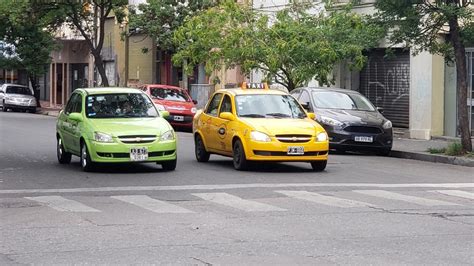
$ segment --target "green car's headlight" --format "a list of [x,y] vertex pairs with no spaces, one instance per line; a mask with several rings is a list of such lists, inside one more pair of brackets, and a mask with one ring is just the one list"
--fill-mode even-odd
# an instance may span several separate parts
[[161,135],[160,139],[161,141],[165,141],[174,140],[175,138],[174,131],[172,130],[168,130],[170,131],[167,131]]
[[99,132],[94,132],[94,140],[98,142],[103,142],[108,143],[113,142],[113,139],[111,135],[105,133]]

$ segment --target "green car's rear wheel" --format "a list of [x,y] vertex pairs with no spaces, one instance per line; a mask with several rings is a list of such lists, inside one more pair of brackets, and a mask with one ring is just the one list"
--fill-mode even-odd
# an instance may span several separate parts
[[57,158],[59,163],[62,164],[67,164],[71,162],[71,157],[72,157],[71,153],[65,151],[64,146],[60,137],[58,137],[57,142]]

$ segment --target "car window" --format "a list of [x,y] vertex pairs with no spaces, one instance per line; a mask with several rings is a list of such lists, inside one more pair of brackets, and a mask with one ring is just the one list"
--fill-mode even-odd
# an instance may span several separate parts
[[252,94],[250,95],[239,95],[235,97],[236,112],[239,117],[260,118],[305,118],[306,114],[294,98],[289,95],[268,95]]
[[80,96],[78,93],[74,93],[70,98],[66,106],[65,111],[66,114],[69,114],[73,112],[74,105],[77,97],[81,97]]
[[159,115],[153,103],[146,94],[140,93],[116,93],[112,94],[92,95],[86,96],[86,115],[90,118],[120,118],[143,117],[157,117]]
[[72,112],[75,113],[81,113],[82,111],[82,95],[78,94],[77,93],[77,97],[74,100],[73,106],[72,108]]
[[30,89],[26,87],[20,86],[8,86],[6,89],[6,93],[15,94],[28,95],[32,95],[32,93]]
[[221,105],[219,113],[225,112],[229,112],[232,113],[232,108],[231,99],[229,95],[225,95]]
[[175,101],[184,102],[191,101],[191,100],[186,93],[182,91],[177,89],[157,88],[150,88],[150,96],[154,99],[164,100]]
[[370,111],[375,111],[375,107],[371,104],[369,100],[359,94],[353,93],[347,93],[335,91],[313,91],[312,95],[316,108],[333,109],[355,110]]
[[218,94],[215,94],[208,106],[208,107],[206,110],[206,114],[212,115],[213,116],[217,116],[219,104],[221,100],[223,95],[220,93],[216,93]]
[[312,102],[310,100],[310,98],[309,93],[307,91],[303,91],[300,96],[298,101],[300,102],[298,103],[304,104]]

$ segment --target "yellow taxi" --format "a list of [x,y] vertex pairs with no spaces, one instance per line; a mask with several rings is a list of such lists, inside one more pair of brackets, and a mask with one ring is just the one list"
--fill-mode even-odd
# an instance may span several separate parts
[[220,90],[214,93],[203,110],[199,110],[193,118],[193,130],[195,145],[195,155],[198,162],[207,162],[212,154],[217,154],[232,157],[234,168],[238,170],[246,170],[252,161],[295,162],[310,162],[314,171],[322,171],[326,168],[328,157],[328,137],[323,127],[314,121],[314,114],[305,112],[301,105],[290,95],[284,92],[276,90],[270,90],[266,84],[248,84],[244,82],[240,88]]

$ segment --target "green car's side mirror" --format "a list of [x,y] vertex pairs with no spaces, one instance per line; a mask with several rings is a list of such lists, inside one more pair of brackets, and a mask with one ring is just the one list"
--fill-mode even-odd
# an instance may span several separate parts
[[160,112],[160,116],[164,118],[166,118],[170,116],[170,115],[169,111],[158,111]]
[[83,121],[83,117],[82,117],[81,113],[79,113],[75,112],[75,113],[68,114],[70,115],[68,116],[70,120],[78,122],[82,122]]

